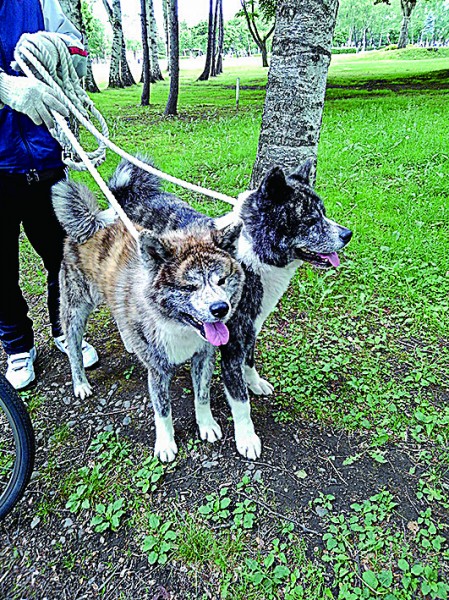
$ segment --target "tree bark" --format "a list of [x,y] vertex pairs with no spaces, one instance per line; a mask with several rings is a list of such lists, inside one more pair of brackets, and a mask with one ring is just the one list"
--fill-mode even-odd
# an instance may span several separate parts
[[218,36],[217,49],[215,70],[215,74],[218,75],[223,72],[223,57],[224,35],[224,28],[223,5],[223,0],[216,0],[219,6],[218,23]]
[[112,0],[112,9],[107,0],[103,0],[103,4],[106,10],[113,32],[113,36],[111,52],[111,59],[109,77],[109,82],[108,86],[112,88],[121,88],[136,84],[129,68],[126,56],[126,45],[123,33],[122,24],[122,18],[120,0]]
[[143,86],[141,98],[141,106],[148,106],[150,102],[150,79],[149,56],[148,38],[147,23],[146,0],[141,0],[141,25],[142,37],[143,59],[142,72],[143,82]]
[[155,17],[153,0],[147,0],[147,11],[148,33],[149,54],[150,68],[150,81],[153,83],[164,79],[160,68],[158,55],[157,34],[157,26]]
[[338,7],[338,0],[279,0],[276,11],[276,20],[271,62],[257,155],[252,174],[252,186],[256,185],[269,168],[278,165],[288,170],[296,167],[309,157],[316,159],[328,69],[331,57],[331,48]]
[[178,10],[178,0],[170,0],[169,7],[169,15],[170,37],[169,41],[170,47],[170,87],[169,96],[164,114],[167,115],[177,115],[177,106],[179,90],[179,33]]
[[120,69],[121,49],[120,21],[118,24],[113,10],[109,5],[108,0],[103,0],[103,4],[107,13],[109,21],[111,25],[113,33],[110,64],[108,88],[123,88],[124,86],[121,77]]
[[[84,46],[87,52],[89,51],[88,44],[88,40],[82,17],[81,6],[81,0],[60,0],[60,4],[63,11],[69,19],[82,34]],[[100,93],[100,91],[95,81],[92,70],[92,62],[89,54],[88,53],[87,64],[87,71],[85,79],[85,86],[88,92]]]
[[164,21],[165,40],[167,60],[167,70],[169,70],[170,54],[170,36],[169,13],[169,4],[170,0],[162,0],[163,15]]
[[417,0],[401,0],[401,9],[403,18],[402,19],[401,29],[398,42],[398,48],[405,48],[407,44],[408,36],[408,30],[412,11],[416,7]]
[[134,85],[136,83],[132,74],[127,60],[126,51],[126,44],[125,39],[123,33],[123,29],[122,32],[121,55],[121,62],[120,60],[121,70],[121,75],[124,86],[127,87]]
[[209,8],[208,31],[208,39],[206,55],[206,60],[204,69],[200,76],[198,77],[198,81],[208,80],[211,72],[211,68],[213,57],[212,51],[213,47],[213,25],[214,21],[213,6],[213,0],[209,0]]

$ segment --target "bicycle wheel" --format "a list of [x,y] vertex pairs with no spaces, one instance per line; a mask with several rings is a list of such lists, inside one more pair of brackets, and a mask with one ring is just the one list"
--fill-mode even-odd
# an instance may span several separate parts
[[14,389],[4,377],[0,374],[0,521],[9,513],[22,496],[28,483],[34,467],[35,445],[34,432],[28,412],[23,402]]

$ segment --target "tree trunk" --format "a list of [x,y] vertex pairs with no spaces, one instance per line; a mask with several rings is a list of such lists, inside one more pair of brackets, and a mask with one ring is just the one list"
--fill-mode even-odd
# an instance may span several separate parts
[[316,159],[328,69],[331,57],[331,48],[338,7],[338,0],[279,0],[276,11],[276,23],[263,117],[257,155],[252,175],[252,186],[257,185],[263,175],[273,166],[278,165],[287,169],[295,168],[309,157]]
[[170,35],[169,12],[169,4],[170,0],[162,0],[163,16],[164,20],[165,42],[166,47],[167,65],[167,70],[169,70],[170,54]]
[[260,47],[262,59],[262,66],[265,67],[269,67],[268,58],[268,53],[266,41],[264,40]]
[[121,75],[124,86],[127,87],[134,85],[136,83],[132,74],[127,60],[126,51],[126,43],[123,34],[123,30],[122,32],[121,55],[121,59],[120,63],[121,67]]
[[411,14],[416,5],[417,0],[401,0],[402,21],[400,34],[398,42],[398,48],[405,48],[407,44],[408,36],[408,31],[410,20]]
[[274,29],[274,25],[270,29],[266,35],[262,37],[259,32],[255,20],[255,6],[252,2],[250,6],[252,12],[251,17],[248,11],[247,0],[240,0],[247,24],[249,30],[262,55],[262,63],[263,67],[269,67],[268,61],[267,42],[269,38],[273,33]]
[[[82,34],[84,46],[88,53],[88,40],[82,18],[81,5],[81,0],[60,0],[60,4],[63,11],[67,17]],[[93,76],[92,67],[92,62],[90,57],[88,54],[87,63],[87,71],[85,79],[85,86],[88,92],[92,92],[99,93],[100,91]]]
[[117,21],[113,10],[110,6],[107,0],[103,0],[103,4],[107,13],[109,21],[111,25],[113,33],[110,64],[108,88],[123,88],[124,86],[121,77],[120,69],[121,49],[121,23]]
[[146,4],[146,0],[141,0],[141,25],[142,37],[143,59],[142,72],[143,82],[143,86],[141,98],[141,106],[148,106],[150,102],[150,80],[149,57],[147,22]]
[[122,23],[122,16],[120,0],[112,0],[113,11],[115,24],[118,30],[120,38],[120,76],[122,82],[125,87],[135,85],[135,82],[129,67],[126,55],[126,44],[123,32]]
[[124,86],[127,87],[137,84],[136,83],[132,74],[127,60],[126,51],[126,44],[122,30],[121,58],[121,75]]
[[149,54],[150,62],[150,78],[151,82],[156,82],[164,79],[160,68],[158,55],[157,34],[157,26],[155,17],[153,0],[147,0],[147,11],[148,33]]
[[215,78],[216,74],[216,60],[217,38],[218,12],[218,8],[219,0],[215,0],[215,5],[213,25],[212,38],[211,60],[210,69],[210,76]]
[[213,13],[213,0],[209,0],[209,10],[208,33],[208,39],[206,56],[206,60],[204,70],[198,78],[199,82],[200,81],[208,80],[210,75],[211,70],[211,66],[213,58],[212,52],[213,44],[213,20],[214,22]]
[[223,57],[224,35],[224,29],[223,6],[223,0],[217,0],[219,6],[218,25],[218,35],[217,50],[215,70],[216,75],[222,74],[223,70]]
[[[95,93],[100,93],[100,89],[96,83],[93,73],[92,64],[92,60],[89,54],[88,56],[87,61],[87,70],[85,80],[85,88],[88,92]],[[88,46],[87,43],[85,44],[86,50],[88,50]]]
[[178,10],[178,0],[170,0],[169,7],[170,7],[169,14],[170,36],[169,42],[170,46],[170,87],[169,96],[164,114],[167,115],[176,115],[179,89],[179,33]]

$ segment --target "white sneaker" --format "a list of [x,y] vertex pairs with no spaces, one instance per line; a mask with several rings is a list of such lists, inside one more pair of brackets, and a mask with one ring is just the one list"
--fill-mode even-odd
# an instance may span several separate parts
[[[99,358],[97,352],[93,346],[83,339],[82,342],[82,348],[83,364],[84,368],[88,368],[94,365],[98,362]],[[64,335],[57,337],[53,338],[56,346],[60,350],[66,354],[68,354],[67,343]]]
[[33,364],[36,359],[37,354],[35,346],[29,352],[26,352],[9,355],[7,361],[7,365],[6,378],[13,387],[17,390],[23,389],[36,379]]

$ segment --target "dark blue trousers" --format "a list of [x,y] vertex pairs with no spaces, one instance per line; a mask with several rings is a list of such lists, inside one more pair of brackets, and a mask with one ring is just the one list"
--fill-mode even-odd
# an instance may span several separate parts
[[28,314],[28,307],[19,285],[19,237],[21,224],[30,243],[42,259],[47,272],[48,308],[53,337],[63,334],[59,322],[59,273],[63,250],[63,242],[65,234],[54,213],[51,201],[51,186],[66,176],[63,168],[42,173],[39,182],[35,178],[29,183],[26,175],[10,175],[0,172],[0,340],[7,354],[12,354],[30,351],[34,344],[33,324]]

